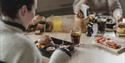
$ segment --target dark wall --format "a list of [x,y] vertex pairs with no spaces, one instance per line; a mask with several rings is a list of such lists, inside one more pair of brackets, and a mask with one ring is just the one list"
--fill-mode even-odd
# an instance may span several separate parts
[[38,9],[37,13],[46,17],[50,16],[51,15],[62,15],[73,14],[73,8],[72,3],[73,5],[74,0],[38,0]]

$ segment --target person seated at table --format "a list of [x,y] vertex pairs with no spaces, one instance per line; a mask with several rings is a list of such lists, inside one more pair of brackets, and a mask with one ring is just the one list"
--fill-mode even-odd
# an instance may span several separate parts
[[75,14],[74,21],[74,26],[78,28],[81,28],[81,31],[85,33],[87,30],[86,25],[88,24],[82,20],[84,19],[82,18],[85,18],[84,13],[83,14],[82,10],[79,10],[78,14],[76,16]]
[[[122,21],[122,17],[123,19],[122,14],[122,10],[121,6],[119,2],[119,0],[74,0],[73,7],[75,15],[76,14],[78,14],[79,10],[86,10],[84,9],[88,10],[88,7],[87,9],[84,7],[89,6],[89,10],[90,12],[94,12],[98,15],[109,15],[114,17],[116,21]],[[86,14],[86,12],[84,11],[82,12]]]
[[37,0],[0,0],[0,5],[1,3],[0,8],[1,8],[0,12],[2,17],[0,20],[0,60],[5,61],[7,63],[42,63],[42,56],[38,49],[36,47],[34,43],[26,36],[25,36],[23,32],[24,32],[29,22],[33,18],[35,14],[35,10],[37,9]]

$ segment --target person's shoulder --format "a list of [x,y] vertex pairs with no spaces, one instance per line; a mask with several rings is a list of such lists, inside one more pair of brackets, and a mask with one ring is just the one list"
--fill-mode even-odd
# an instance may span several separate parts
[[11,44],[12,45],[16,45],[18,47],[19,46],[24,47],[28,47],[31,46],[29,47],[33,46],[34,46],[34,45],[33,41],[32,41],[22,33],[15,33],[11,32],[13,33],[9,32],[11,33],[5,32],[3,32],[2,35],[4,39],[4,41]]
[[[27,37],[23,34],[17,33],[5,33],[7,34],[2,37],[3,39],[4,37],[3,42],[4,43],[2,48],[7,50],[5,51],[9,53],[8,54],[12,55],[13,54],[19,56],[16,54],[21,53],[19,54],[23,56],[19,57],[20,59],[21,57],[21,62],[24,63],[26,62],[31,63],[33,62],[38,63],[39,62],[40,63],[41,61],[40,57],[41,58],[42,57],[38,49],[36,48],[34,43],[32,42],[34,41],[32,41]],[[29,60],[31,61],[26,61]],[[26,59],[28,60],[25,60]]]
[[22,33],[23,34],[19,33],[15,33],[14,36],[15,38],[16,36],[16,41],[19,41],[20,44],[28,46],[32,46],[35,45],[32,40],[30,40],[27,36]]
[[1,47],[4,49],[6,49],[6,52],[9,52],[10,55],[11,54],[12,54],[14,53],[10,53],[11,52],[14,52],[15,55],[16,53],[22,51],[20,52],[25,53],[27,51],[34,53],[35,53],[36,50],[37,52],[37,48],[36,48],[34,43],[24,36],[22,34],[14,33],[10,34],[12,33],[1,33],[3,34],[0,33],[1,40],[0,41],[2,45],[3,46],[0,46]]

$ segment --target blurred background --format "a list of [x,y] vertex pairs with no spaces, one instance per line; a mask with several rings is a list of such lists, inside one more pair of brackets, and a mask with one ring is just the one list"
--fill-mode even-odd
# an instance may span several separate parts
[[72,5],[74,0],[38,0],[38,11],[37,9],[38,14],[45,16],[56,15],[62,15],[73,14],[73,10]]
[[120,0],[121,5],[123,10],[123,15],[125,18],[125,2],[124,4],[125,0]]
[[[73,14],[73,10],[72,5],[74,0],[38,0],[38,11],[37,9],[38,14],[45,16],[56,15],[62,15]],[[124,12],[123,15],[125,18],[125,3],[124,5],[125,0],[120,0],[121,6],[122,4],[123,12]]]

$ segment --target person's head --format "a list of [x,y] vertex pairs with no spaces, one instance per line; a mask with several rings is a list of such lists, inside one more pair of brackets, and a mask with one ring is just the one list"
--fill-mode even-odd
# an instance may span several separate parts
[[21,21],[24,26],[26,27],[30,20],[31,22],[32,19],[35,15],[35,11],[37,8],[37,0],[0,0],[1,4],[0,2],[1,6],[1,12],[2,16],[8,17],[12,19],[13,20],[17,20]]

